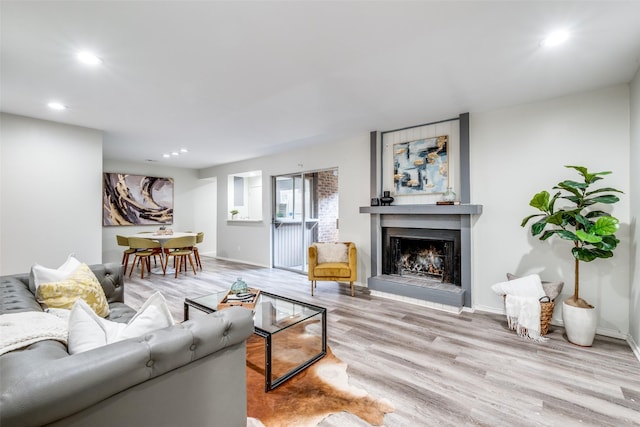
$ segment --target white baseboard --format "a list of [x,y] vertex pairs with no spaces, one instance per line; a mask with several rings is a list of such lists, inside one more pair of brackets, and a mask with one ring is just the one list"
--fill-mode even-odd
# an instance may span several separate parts
[[640,361],[640,346],[636,343],[631,335],[628,335],[626,340],[633,352],[637,359]]
[[504,309],[500,309],[493,307],[486,306],[480,305],[474,305],[473,307],[473,311],[477,311],[486,312],[494,314],[500,314],[504,315],[505,314]]
[[272,268],[269,266],[256,263],[254,263],[244,260],[216,256],[215,258],[218,259],[231,262],[235,262],[245,264],[251,265],[264,268]]
[[[620,331],[599,327],[596,330],[596,334],[608,337],[624,340],[628,343],[635,356],[640,362],[640,348],[630,335],[621,333]],[[480,306],[475,306],[474,309],[478,311],[482,311],[497,314],[505,315],[504,309],[498,309],[494,307]],[[552,318],[550,323],[555,326],[565,327],[564,326],[562,319]]]

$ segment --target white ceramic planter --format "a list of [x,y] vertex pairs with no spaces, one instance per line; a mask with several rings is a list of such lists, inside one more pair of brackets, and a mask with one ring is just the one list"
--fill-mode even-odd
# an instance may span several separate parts
[[563,321],[568,340],[572,343],[582,346],[591,346],[594,340],[598,318],[596,308],[582,308],[569,305],[563,301],[562,309]]

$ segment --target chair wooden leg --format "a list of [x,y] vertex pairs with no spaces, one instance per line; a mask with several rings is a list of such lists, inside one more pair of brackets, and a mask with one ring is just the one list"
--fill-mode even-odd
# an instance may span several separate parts
[[124,266],[124,271],[126,272],[128,265],[129,258],[130,254],[128,253],[124,253],[123,255],[123,259],[122,263]]
[[202,267],[201,260],[199,254],[199,252],[196,247],[196,249],[194,252],[196,264],[202,272]]
[[[196,269],[194,264],[192,255],[190,254],[189,253],[188,257],[190,264],[194,273],[195,276],[196,274]],[[186,265],[186,262],[185,263]]]
[[315,281],[311,281],[311,295],[314,296],[314,293]]
[[132,272],[136,264],[136,258],[137,258],[139,257],[134,257],[134,261],[132,262],[132,266],[129,272],[129,277],[131,277]]
[[145,278],[144,277],[145,266],[148,261],[148,257],[146,260],[143,256],[143,258],[141,258],[141,264],[140,262],[141,272],[141,278]]
[[178,273],[181,265],[182,259],[181,261],[181,256],[177,255],[175,255],[174,258],[174,266],[175,273],[174,278],[176,278],[178,277]]
[[354,295],[354,283],[352,280],[350,283],[351,293],[352,298]]

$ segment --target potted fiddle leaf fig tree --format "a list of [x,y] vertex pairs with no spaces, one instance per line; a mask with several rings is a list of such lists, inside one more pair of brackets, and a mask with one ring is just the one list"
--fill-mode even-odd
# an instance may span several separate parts
[[[563,320],[568,340],[573,343],[584,346],[592,346],[597,324],[597,315],[594,307],[579,296],[579,270],[580,262],[590,262],[599,258],[611,258],[619,242],[615,235],[619,227],[619,220],[608,213],[598,209],[598,204],[610,205],[620,201],[616,193],[622,193],[622,191],[609,187],[591,189],[592,185],[610,173],[610,171],[590,173],[585,166],[564,166],[577,171],[582,178],[582,181],[565,180],[555,185],[552,190],[558,190],[552,197],[548,191],[540,191],[530,200],[530,205],[542,212],[525,217],[521,224],[522,228],[533,219],[530,231],[533,236],[537,236],[543,241],[555,236],[572,243],[571,252],[575,260],[574,294],[563,302]],[[562,203],[562,207],[555,206]]]

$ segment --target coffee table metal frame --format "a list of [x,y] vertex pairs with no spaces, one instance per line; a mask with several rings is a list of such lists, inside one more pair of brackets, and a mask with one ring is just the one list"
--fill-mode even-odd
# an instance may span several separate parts
[[[262,291],[256,303],[260,303],[263,298],[268,299],[281,300],[301,307],[310,309],[312,314],[301,318],[294,322],[283,327],[270,331],[254,325],[254,333],[265,340],[265,391],[267,392],[274,389],[305,369],[326,355],[327,351],[327,343],[326,330],[327,326],[326,317],[326,308],[307,303]],[[278,378],[272,380],[272,368],[273,334],[277,333],[318,315],[321,314],[322,332],[322,350],[318,353],[303,363],[297,366]],[[217,303],[223,299],[227,292],[225,291],[199,297],[191,298],[185,298],[184,305],[184,320],[189,320],[189,308],[191,307],[207,314],[217,311]]]

